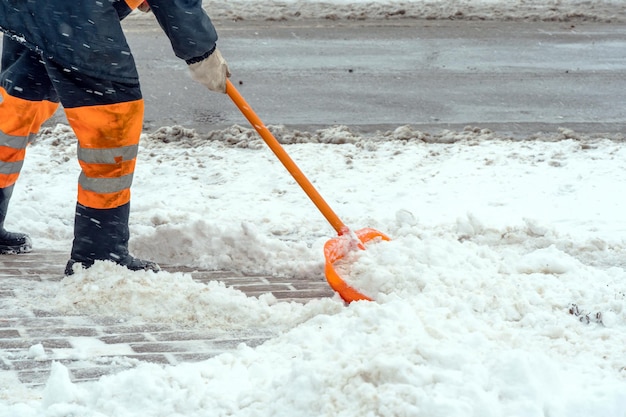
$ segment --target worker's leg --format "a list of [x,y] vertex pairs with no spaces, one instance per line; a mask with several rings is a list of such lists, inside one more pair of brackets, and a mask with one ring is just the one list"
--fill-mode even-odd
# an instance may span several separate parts
[[82,169],[78,182],[78,191],[73,244],[70,260],[66,268],[66,274],[72,274],[74,264],[79,263],[88,268],[97,260],[109,260],[133,270],[159,270],[158,264],[138,259],[130,255],[128,250],[129,232],[130,193],[134,172],[139,140],[142,128],[144,104],[138,81],[133,83],[123,83],[94,78],[60,66],[53,62],[46,60],[46,67],[64,107],[68,120],[78,139],[78,160]]
[[3,227],[14,186],[19,176],[24,160],[27,146],[31,139],[39,130],[42,124],[53,115],[58,107],[58,99],[38,54],[32,52],[25,47],[5,36],[3,42],[0,76],[0,254],[28,252],[32,247],[29,236],[23,233],[8,232]]

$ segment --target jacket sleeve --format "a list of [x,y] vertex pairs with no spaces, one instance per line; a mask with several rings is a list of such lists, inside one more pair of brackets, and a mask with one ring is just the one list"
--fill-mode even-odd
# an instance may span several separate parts
[[218,38],[217,33],[210,19],[202,7],[202,0],[148,0],[151,9],[160,25],[169,39],[176,56],[186,61],[195,61],[201,57],[208,56],[214,49]]

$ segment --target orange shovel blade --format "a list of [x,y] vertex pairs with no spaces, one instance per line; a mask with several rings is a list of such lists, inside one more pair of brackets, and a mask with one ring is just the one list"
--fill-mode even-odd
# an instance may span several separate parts
[[[328,282],[333,289],[341,296],[343,300],[349,303],[353,301],[363,300],[372,301],[372,299],[364,295],[346,283],[341,277],[335,269],[334,263],[342,259],[356,247],[355,243],[349,235],[343,235],[330,240],[324,245],[325,267],[325,274]],[[388,236],[381,232],[371,228],[364,228],[354,232],[360,241],[359,248],[365,249],[364,244],[374,239],[380,238],[387,241],[391,240]]]

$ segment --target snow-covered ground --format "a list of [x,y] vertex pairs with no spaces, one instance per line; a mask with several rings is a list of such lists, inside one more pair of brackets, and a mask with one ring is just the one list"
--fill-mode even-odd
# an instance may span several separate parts
[[[315,132],[300,132],[274,125],[272,131],[343,221],[352,228],[373,227],[391,236],[391,242],[375,242],[352,256],[341,271],[350,283],[376,300],[345,305],[339,298],[312,301],[305,305],[279,302],[269,295],[253,299],[216,283],[198,284],[185,274],[131,272],[103,263],[60,282],[56,292],[18,294],[26,302],[46,303],[45,308],[71,313],[113,316],[147,323],[168,320],[187,326],[230,328],[260,326],[276,329],[278,336],[255,348],[244,346],[201,363],[166,366],[147,364],[87,383],[71,383],[64,365],[55,362],[45,388],[22,387],[7,371],[0,371],[0,417],[253,416],[480,416],[623,417],[626,413],[626,200],[626,152],[623,135],[579,134],[567,129],[514,139],[473,126],[462,131],[420,132],[409,126],[363,136],[347,126],[331,126]],[[322,247],[335,233],[261,140],[243,124],[223,130],[199,133],[176,125],[143,135],[133,191],[131,222],[131,252],[164,263],[324,280]],[[30,148],[5,226],[30,233],[37,249],[70,250],[78,171],[73,132],[65,125],[45,129]],[[442,18],[453,7],[526,12],[530,7],[562,9],[571,14],[623,8],[622,2],[596,1],[444,1],[402,3],[405,8],[440,10]],[[305,2],[232,2],[206,5],[270,16],[273,7],[367,11],[372,3],[336,1],[327,5]],[[398,2],[376,2],[378,10]]]
[[[475,127],[461,132],[423,133],[406,126],[364,137],[346,127],[336,126],[316,132],[294,132],[278,126],[272,130],[346,224],[354,228],[370,226],[389,234],[394,240],[373,244],[353,257],[345,279],[377,301],[344,304],[338,299],[312,301],[306,305],[279,303],[271,297],[247,298],[233,289],[196,283],[184,274],[131,273],[104,263],[61,282],[56,296],[23,293],[49,308],[70,313],[115,316],[145,322],[175,321],[182,325],[227,328],[261,326],[277,329],[281,335],[256,348],[245,347],[199,364],[168,367],[147,364],[91,383],[70,384],[65,368],[57,363],[43,392],[14,384],[1,387],[0,416],[228,416],[359,416],[363,415],[398,416],[623,416],[626,411],[626,252],[623,190],[626,185],[626,153],[621,136],[579,135],[567,129],[516,141]],[[255,133],[243,126],[202,134],[173,126],[143,137],[134,190],[131,245],[135,254],[168,263],[323,279],[322,245],[335,233]],[[65,125],[46,130],[31,147],[13,202],[9,227],[30,232],[38,248],[69,248],[77,169],[73,134]]]

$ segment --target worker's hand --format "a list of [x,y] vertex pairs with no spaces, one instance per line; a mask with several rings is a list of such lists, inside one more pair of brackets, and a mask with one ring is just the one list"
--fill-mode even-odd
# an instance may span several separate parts
[[216,48],[213,53],[203,60],[189,65],[190,72],[193,79],[206,87],[210,90],[215,92],[226,93],[226,80],[231,74],[225,60],[218,49]]
[[150,11],[151,10],[150,6],[147,1],[143,1],[138,7],[139,10],[146,13]]

